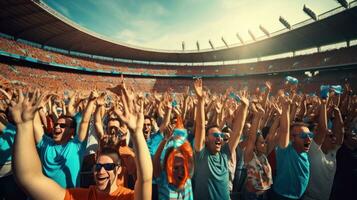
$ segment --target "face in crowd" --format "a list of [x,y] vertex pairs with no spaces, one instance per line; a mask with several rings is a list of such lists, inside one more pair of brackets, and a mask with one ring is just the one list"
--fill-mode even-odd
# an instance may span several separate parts
[[145,140],[146,140],[150,137],[152,126],[151,119],[149,117],[145,117],[144,119],[144,123],[143,130]]
[[63,144],[67,142],[72,136],[74,132],[74,128],[73,119],[66,117],[60,117],[54,125],[54,128],[52,132],[52,136],[55,143],[59,144]]
[[94,167],[94,176],[97,190],[108,193],[116,189],[117,187],[116,182],[117,180],[117,176],[120,172],[121,169],[120,166],[119,156],[114,153],[110,153],[112,154],[100,154],[98,158]]
[[219,128],[217,127],[210,127],[206,133],[206,145],[209,151],[213,154],[215,154],[220,151],[223,143],[223,140],[225,136],[225,134],[221,132]]
[[178,151],[175,155],[174,160],[173,171],[174,179],[176,183],[180,183],[184,178],[185,174],[184,163],[184,156],[179,152]]
[[267,144],[262,134],[260,133],[258,133],[256,138],[255,149],[257,152],[262,154],[267,152]]
[[294,125],[291,129],[291,140],[295,149],[298,153],[304,152],[308,152],[310,148],[311,143],[314,136],[314,133],[310,132],[309,128],[307,126],[303,125]]
[[126,141],[127,133],[128,130],[126,124],[122,123],[117,119],[112,119],[108,121],[107,132],[110,135],[118,135],[121,141]]

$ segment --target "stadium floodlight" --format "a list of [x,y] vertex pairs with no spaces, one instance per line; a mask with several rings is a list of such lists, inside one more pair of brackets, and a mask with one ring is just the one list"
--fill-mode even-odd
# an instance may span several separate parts
[[281,16],[280,15],[279,20],[286,28],[290,30],[291,29],[291,25],[290,24],[286,19]]
[[185,51],[185,43],[186,42],[182,41],[182,50]]
[[213,42],[212,44],[211,40],[209,40],[209,43],[212,49],[214,49]]
[[317,17],[315,13],[309,8],[305,5],[304,4],[303,10],[306,14],[314,20],[317,21]]
[[261,25],[259,25],[259,29],[267,36],[270,37],[270,33],[269,32],[266,28]]
[[242,44],[244,44],[244,41],[241,36],[237,33],[236,32],[236,37],[239,39]]
[[338,3],[342,5],[340,6],[342,6],[347,9],[348,7],[348,2],[345,0],[337,0]]
[[198,40],[196,43],[197,49],[199,52],[200,50],[200,48]]
[[248,30],[249,35],[251,36],[254,41],[256,41],[256,39],[254,35],[251,31],[252,30]]
[[221,39],[223,43],[224,43],[227,48],[229,47],[227,43],[223,37],[222,35]]

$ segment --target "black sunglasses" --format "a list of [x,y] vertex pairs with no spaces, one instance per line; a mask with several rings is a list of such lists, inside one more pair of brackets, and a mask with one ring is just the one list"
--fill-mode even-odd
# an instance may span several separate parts
[[103,166],[105,170],[108,171],[114,170],[114,168],[118,165],[114,163],[106,163],[104,164],[96,163],[94,167],[95,171],[100,171]]
[[55,123],[54,127],[57,127],[58,124],[60,127],[61,128],[65,128],[68,126],[64,123]]

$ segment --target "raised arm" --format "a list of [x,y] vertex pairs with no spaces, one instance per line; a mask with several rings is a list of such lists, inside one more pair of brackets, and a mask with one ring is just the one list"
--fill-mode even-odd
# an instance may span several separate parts
[[[17,182],[33,199],[44,200],[52,199],[55,200],[63,200],[65,196],[65,189],[61,188],[57,183],[42,174],[42,168],[35,144],[33,133],[33,123],[34,115],[38,107],[39,103],[34,104],[38,95],[36,95],[30,100],[26,97],[24,97],[22,91],[19,91],[19,97],[17,102],[12,101],[10,110],[11,112],[17,127],[17,133],[15,137],[12,166],[14,171]],[[41,97],[36,101],[38,102],[43,97]]]
[[338,145],[342,145],[344,138],[344,124],[342,116],[340,111],[338,107],[336,106],[334,106],[333,109],[334,116],[333,123],[333,132],[336,136],[336,142]]
[[196,79],[194,83],[194,88],[198,99],[197,106],[197,111],[195,119],[195,133],[194,148],[196,152],[197,152],[201,151],[204,145],[205,129],[205,120],[204,103],[205,105],[202,83],[202,79]]
[[283,100],[282,110],[282,114],[280,120],[280,126],[278,130],[278,135],[279,139],[278,140],[278,144],[281,148],[285,148],[289,145],[290,129],[290,108],[291,100],[287,97],[285,97],[281,100]]
[[81,142],[85,140],[86,136],[87,136],[90,119],[93,112],[95,101],[98,96],[99,96],[97,92],[98,91],[92,91],[89,97],[88,103],[83,115],[83,118],[81,122],[79,127],[78,138]]
[[230,139],[228,143],[230,151],[231,152],[235,151],[236,148],[239,142],[240,138],[246,119],[248,110],[249,102],[246,91],[242,91],[239,96],[241,104],[241,106],[237,109],[239,109],[237,113],[236,111],[235,114],[233,121],[233,126],[232,133],[230,137]]
[[122,94],[121,98],[123,103],[124,113],[118,113],[118,115],[124,123],[126,123],[129,129],[130,129],[131,137],[133,140],[135,155],[135,160],[137,168],[137,179],[135,185],[135,199],[140,200],[151,200],[152,184],[152,178],[153,170],[152,163],[148,147],[144,138],[143,131],[144,118],[143,109],[143,100],[139,100],[139,105],[140,107],[138,111],[135,108],[129,109],[128,104],[126,99]]
[[317,145],[321,146],[324,140],[326,135],[327,135],[328,130],[327,123],[327,112],[326,108],[327,100],[323,99],[321,101],[319,116],[319,120],[318,125],[317,132],[314,138],[313,139],[314,141]]
[[95,128],[98,138],[103,138],[104,134],[103,121],[102,121],[104,113],[105,113],[104,103],[104,97],[105,95],[101,94],[97,99],[97,104],[95,114]]
[[244,160],[245,164],[247,164],[252,160],[256,142],[257,133],[260,121],[264,114],[264,112],[263,108],[259,105],[255,106],[257,105],[252,104],[253,119],[251,129],[250,127],[249,135],[246,148],[245,147],[244,156]]
[[163,104],[165,106],[163,106],[165,110],[164,119],[159,128],[160,132],[160,133],[164,133],[164,132],[169,124],[170,123],[172,108],[171,101],[167,98],[165,98]]

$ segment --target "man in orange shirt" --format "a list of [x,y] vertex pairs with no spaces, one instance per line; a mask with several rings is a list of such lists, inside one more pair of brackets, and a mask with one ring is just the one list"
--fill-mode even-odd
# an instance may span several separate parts
[[143,102],[139,100],[140,109],[136,110],[133,106],[131,109],[123,96],[121,97],[124,104],[124,112],[119,116],[127,125],[131,132],[135,148],[137,172],[137,178],[134,191],[116,185],[117,174],[121,171],[120,162],[120,158],[116,149],[104,148],[99,152],[95,167],[94,174],[96,185],[86,189],[76,188],[67,190],[61,187],[54,181],[43,175],[41,167],[41,163],[37,152],[33,135],[33,122],[34,114],[40,105],[43,98],[38,91],[31,95],[24,96],[21,90],[19,90],[16,102],[12,100],[10,109],[18,130],[15,138],[14,151],[14,165],[15,176],[18,182],[32,198],[41,200],[48,199],[54,200],[85,199],[91,200],[98,199],[134,199],[147,200],[151,199],[151,185],[153,172],[150,155],[142,133],[144,117],[143,112]]

